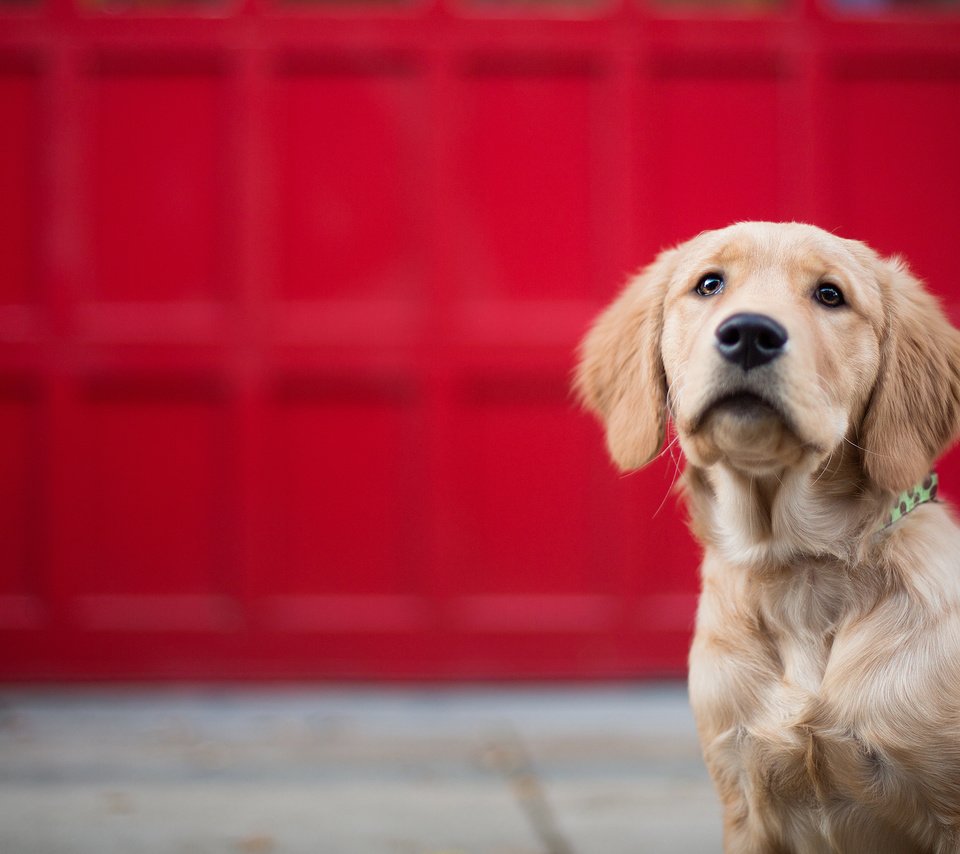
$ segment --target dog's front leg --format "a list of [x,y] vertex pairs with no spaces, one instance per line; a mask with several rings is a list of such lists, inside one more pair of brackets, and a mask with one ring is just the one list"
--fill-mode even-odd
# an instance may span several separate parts
[[725,854],[792,854],[791,849],[783,845],[757,817],[744,810],[741,804],[725,806],[724,811],[723,845]]
[[723,837],[725,854],[792,854],[791,849],[784,845],[778,822],[778,810],[760,793],[763,787],[753,780],[744,762],[744,735],[741,728],[734,728],[704,741],[704,758],[723,806]]

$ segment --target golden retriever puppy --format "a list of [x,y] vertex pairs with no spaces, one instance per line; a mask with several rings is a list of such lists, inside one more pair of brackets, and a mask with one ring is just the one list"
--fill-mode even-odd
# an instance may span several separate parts
[[932,463],[960,431],[960,335],[900,260],[882,258],[865,245],[801,224],[743,223],[701,235],[658,256],[598,319],[582,345],[575,385],[585,405],[603,419],[610,456],[624,470],[639,468],[659,453],[671,422],[687,462],[682,482],[694,533],[703,545],[702,588],[690,661],[690,695],[705,758],[724,807],[724,849],[731,854],[758,852],[960,852],[960,532],[945,504],[937,502]]

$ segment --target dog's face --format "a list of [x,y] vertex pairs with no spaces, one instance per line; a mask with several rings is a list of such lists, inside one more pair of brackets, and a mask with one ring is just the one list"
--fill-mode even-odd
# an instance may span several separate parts
[[882,489],[904,490],[925,474],[931,461],[956,434],[960,417],[960,337],[918,282],[896,260],[884,261],[866,246],[802,224],[744,223],[705,233],[665,253],[634,280],[598,320],[584,342],[576,384],[584,402],[604,419],[611,456],[624,470],[640,467],[656,454],[663,442],[666,417],[672,418],[684,453],[695,466],[708,467],[721,462],[747,475],[760,476],[788,468],[815,471],[846,441],[863,455],[864,474]]
[[664,286],[661,352],[668,391],[668,405],[685,455],[696,465],[709,466],[722,459],[745,474],[760,475],[796,466],[815,468],[840,444],[864,409],[878,373],[884,320],[880,287],[867,262],[855,245],[820,231],[794,225],[755,224],[704,234],[684,245]]

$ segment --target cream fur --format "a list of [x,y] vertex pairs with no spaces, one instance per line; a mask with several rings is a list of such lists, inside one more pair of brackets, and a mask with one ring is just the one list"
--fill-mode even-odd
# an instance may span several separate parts
[[[582,401],[604,421],[611,456],[622,469],[638,468],[658,453],[670,418],[688,462],[682,483],[694,533],[703,545],[702,590],[690,660],[690,694],[706,761],[723,804],[725,852],[836,852],[960,852],[960,532],[945,504],[926,504],[887,529],[879,529],[898,492],[918,482],[960,430],[960,335],[899,259],[883,260],[867,247],[801,224],[743,223],[699,236],[666,253],[630,283],[584,339],[576,382]],[[721,358],[715,345],[715,328],[733,314],[747,311],[771,316],[789,332],[785,352],[770,364],[747,372]],[[721,395],[741,391],[760,396],[770,405],[744,410],[716,404]],[[847,304],[831,309],[813,299],[823,281],[841,287]],[[694,287],[705,272],[724,275],[723,292],[700,297]]]

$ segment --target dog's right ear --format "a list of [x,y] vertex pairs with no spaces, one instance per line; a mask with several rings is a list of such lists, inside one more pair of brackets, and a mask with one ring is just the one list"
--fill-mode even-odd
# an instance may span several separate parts
[[605,424],[608,452],[620,470],[628,471],[640,468],[656,456],[662,445],[665,431],[667,387],[660,349],[664,296],[678,250],[667,250],[628,284],[620,295],[599,317],[581,343],[574,387],[582,404],[597,415]]

